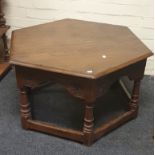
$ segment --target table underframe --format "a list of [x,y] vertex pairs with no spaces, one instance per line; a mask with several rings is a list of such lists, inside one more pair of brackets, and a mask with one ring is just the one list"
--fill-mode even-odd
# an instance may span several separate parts
[[[77,141],[89,146],[95,141],[107,133],[121,125],[126,122],[136,117],[138,113],[138,103],[140,86],[140,82],[143,77],[146,63],[146,60],[142,60],[110,74],[101,77],[97,79],[90,79],[78,77],[45,71],[37,69],[20,66],[15,66],[16,71],[17,83],[20,90],[20,107],[22,127],[25,129],[29,129],[38,131],[58,136]],[[73,97],[81,99],[81,100],[85,107],[84,113],[83,123],[83,127],[82,131],[75,130],[56,126],[55,124],[40,121],[32,119],[32,116],[28,97],[30,89],[36,89],[41,87],[47,82],[54,83],[58,83],[64,86],[66,89]],[[128,104],[128,110],[122,114],[115,118],[111,119],[104,124],[97,128],[94,128],[94,105],[97,98],[104,95],[109,88],[116,82],[120,88],[121,86],[122,93],[126,95],[126,94],[122,87],[117,81],[123,76],[127,76],[130,80],[134,81],[134,84],[130,100]]]

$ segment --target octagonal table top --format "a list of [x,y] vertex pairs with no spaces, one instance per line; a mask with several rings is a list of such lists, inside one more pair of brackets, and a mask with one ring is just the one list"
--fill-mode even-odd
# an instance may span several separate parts
[[118,70],[136,62],[143,60],[152,55],[152,52],[131,32],[129,28],[122,26],[100,23],[91,22],[71,19],[65,19],[57,21],[39,25],[21,29],[13,31],[12,35],[11,44],[11,64],[18,65],[38,69],[59,73],[76,76],[95,79]]

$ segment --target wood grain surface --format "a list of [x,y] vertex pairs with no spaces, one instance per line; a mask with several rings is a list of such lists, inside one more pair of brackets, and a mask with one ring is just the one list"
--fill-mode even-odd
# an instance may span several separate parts
[[12,35],[11,48],[11,62],[12,64],[50,71],[65,74],[77,76],[94,79],[113,72],[137,62],[143,60],[152,55],[152,52],[130,31],[127,27],[114,25],[91,22],[69,19],[66,19],[58,21],[49,23],[31,27],[25,28],[18,30],[14,31]]

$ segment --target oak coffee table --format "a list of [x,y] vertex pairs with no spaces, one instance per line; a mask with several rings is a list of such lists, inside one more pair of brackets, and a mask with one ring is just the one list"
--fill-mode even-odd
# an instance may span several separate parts
[[[136,117],[138,110],[138,100],[139,96],[140,82],[143,77],[147,58],[153,54],[126,26],[120,26],[69,19],[62,20],[30,27],[17,30],[12,33],[11,48],[11,62],[15,67],[17,82],[20,92],[21,121],[23,129],[31,129],[55,135],[81,142],[87,145],[91,145],[94,141],[125,122]],[[66,128],[59,127],[53,124],[33,119],[28,96],[29,94],[29,90],[39,86],[47,81],[51,81],[53,83],[60,83],[74,98],[79,98],[85,108],[83,119],[83,127],[80,131]],[[127,105],[127,110],[119,116],[109,120],[98,128],[94,128],[94,111],[95,102],[99,97],[104,96],[109,89],[123,76],[127,76],[130,80],[134,81],[133,89],[130,101]]]

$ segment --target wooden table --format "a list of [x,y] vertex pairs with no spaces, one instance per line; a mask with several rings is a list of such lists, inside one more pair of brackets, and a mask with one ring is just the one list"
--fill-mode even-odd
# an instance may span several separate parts
[[6,33],[10,27],[6,25],[6,21],[5,21],[3,12],[2,11],[2,0],[0,0],[0,37],[2,41],[2,45],[1,43],[2,49],[0,49],[0,80],[2,79],[11,68],[11,66],[8,61],[9,59],[9,52],[8,52],[9,50],[7,44],[7,40]]
[[[96,140],[111,130],[117,127],[127,121],[137,116],[140,82],[143,77],[147,57],[152,55],[151,51],[130,31],[127,27],[76,20],[68,19],[58,21],[13,31],[11,45],[11,64],[15,65],[18,86],[20,90],[21,120],[23,128],[35,130],[67,138],[81,142],[87,145],[89,145]],[[46,122],[46,123],[32,118],[28,96],[29,90],[37,87],[47,81],[51,81],[53,83],[58,83],[64,86],[67,91],[73,96],[81,100],[85,107],[85,112],[83,120],[83,128],[80,132],[72,129],[62,128]],[[94,126],[94,116],[93,112],[94,104],[97,98],[102,96],[123,76],[127,76],[129,79],[134,81],[134,85],[130,101],[127,105],[128,109],[124,113],[117,117],[108,121],[100,127],[95,129]]]

